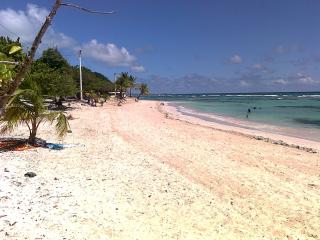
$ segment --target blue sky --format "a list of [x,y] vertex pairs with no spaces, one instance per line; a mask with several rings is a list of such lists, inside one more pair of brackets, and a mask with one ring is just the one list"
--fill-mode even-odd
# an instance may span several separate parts
[[[40,50],[57,46],[71,64],[77,64],[76,50],[83,49],[83,64],[112,78],[114,72],[128,71],[136,75],[140,81],[148,82],[153,93],[230,92],[280,91],[313,91],[320,90],[320,31],[318,25],[320,21],[320,2],[316,0],[231,0],[217,1],[165,0],[159,1],[133,0],[88,1],[70,0],[70,2],[93,9],[102,10],[117,10],[115,14],[106,16],[87,14],[76,9],[61,7],[49,32],[44,40]],[[26,46],[28,46],[54,1],[2,0],[0,11],[0,35],[20,36]]]

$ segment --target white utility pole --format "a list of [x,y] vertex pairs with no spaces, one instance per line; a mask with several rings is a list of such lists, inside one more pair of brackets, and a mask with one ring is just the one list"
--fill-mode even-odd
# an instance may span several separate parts
[[83,96],[82,83],[82,61],[81,57],[82,51],[81,49],[79,52],[79,66],[80,82],[80,97],[81,101],[83,100]]

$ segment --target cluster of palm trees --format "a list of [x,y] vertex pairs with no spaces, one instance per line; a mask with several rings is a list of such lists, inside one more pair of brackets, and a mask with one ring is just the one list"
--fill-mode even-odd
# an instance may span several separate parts
[[128,92],[129,92],[129,96],[132,97],[132,90],[134,89],[139,90],[139,95],[138,93],[137,99],[138,99],[143,95],[147,95],[149,92],[147,84],[142,83],[142,84],[137,83],[136,81],[136,77],[135,77],[131,75],[126,72],[122,72],[118,77],[115,83],[116,84],[116,88],[119,92],[119,96],[121,100],[122,99],[125,97],[125,93]]

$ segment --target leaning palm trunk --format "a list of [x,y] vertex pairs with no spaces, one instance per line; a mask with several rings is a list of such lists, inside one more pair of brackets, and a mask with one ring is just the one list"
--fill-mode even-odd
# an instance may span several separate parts
[[140,92],[138,96],[137,97],[138,101],[139,100],[141,96],[146,95],[150,94],[149,93],[149,90],[147,84],[142,83],[139,87]]

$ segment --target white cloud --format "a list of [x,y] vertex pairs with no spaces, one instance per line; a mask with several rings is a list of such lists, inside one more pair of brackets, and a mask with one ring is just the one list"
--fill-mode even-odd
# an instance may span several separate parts
[[131,69],[133,72],[145,72],[145,68],[143,66],[139,65],[134,65],[136,66],[132,66]]
[[35,22],[43,22],[48,14],[49,14],[49,11],[47,9],[36,6],[38,5],[32,4],[27,4],[27,10],[26,8],[27,16],[28,16],[35,20]]
[[300,83],[307,84],[316,84],[320,82],[314,79],[310,76],[305,75],[301,73],[297,73],[297,77],[298,77],[297,81]]
[[260,70],[265,69],[265,66],[259,63],[255,64],[253,64],[252,67],[254,69]]
[[51,29],[50,28],[47,34],[44,38],[43,45],[44,43],[44,48],[52,47],[65,48],[72,48],[76,45],[76,41],[72,38],[68,36],[63,33],[57,33],[55,32]]
[[286,78],[281,78],[273,80],[272,81],[273,84],[287,85],[306,86],[310,86],[315,85],[320,83],[320,81],[316,80],[310,76],[302,73],[297,73],[297,74],[290,76],[289,76]]
[[[47,31],[42,41],[39,52],[49,47],[67,48],[76,50],[83,49],[84,55],[92,59],[113,67],[130,67],[132,71],[141,72],[145,71],[144,67],[138,64],[135,57],[124,47],[118,48],[115,44],[111,43],[104,44],[100,43],[96,40],[92,40],[88,43],[84,44],[81,46],[72,38],[63,33],[55,31],[51,26]],[[24,46],[30,46],[46,17],[50,12],[45,8],[40,7],[34,4],[28,4],[25,10],[0,9],[0,24],[6,27],[7,29],[0,26],[0,35],[8,36],[13,39],[17,39],[17,35],[19,36]]]
[[242,81],[241,79],[240,84],[242,87],[246,87],[250,85],[247,81],[243,80]]
[[120,67],[118,66],[127,67],[132,67],[136,66],[136,57],[130,54],[128,50],[127,49],[123,47],[119,48],[114,44],[113,43],[109,43],[103,44],[98,42],[98,41],[94,39],[87,43],[85,44],[81,47],[85,56],[89,57],[94,60],[104,63],[109,66],[114,67]]
[[286,80],[281,78],[279,79],[273,80],[272,83],[276,84],[287,85],[289,82]]
[[7,35],[12,38],[16,38],[18,37],[12,33],[15,33],[18,35],[23,39],[28,42],[31,42],[36,32],[37,23],[39,22],[37,18],[39,18],[39,13],[35,16],[30,15],[29,13],[34,13],[34,10],[29,10],[33,8],[33,5],[28,4],[26,12],[22,11],[16,11],[12,9],[9,8],[4,10],[0,10],[0,23],[10,30],[10,32],[2,27],[0,27],[0,34],[3,35]]
[[274,51],[279,54],[284,54],[289,53],[300,52],[304,51],[304,46],[300,44],[293,44],[285,46],[283,45],[278,45],[278,46],[274,48]]
[[273,72],[273,71],[264,65],[259,63],[257,63],[252,65],[251,64],[251,69],[256,72],[259,72],[265,74],[269,74]]
[[243,61],[242,57],[236,54],[234,55],[231,57],[230,56],[229,63],[236,64],[241,64]]
[[[50,13],[47,9],[39,7],[34,4],[28,4],[25,11],[18,10],[14,10],[9,8],[0,10],[0,21],[1,25],[5,26],[7,29],[0,26],[0,35],[8,36],[13,39],[17,39],[17,34],[20,38],[22,43],[26,45],[30,45],[35,37],[46,17]],[[62,33],[54,31],[52,28],[49,28],[47,32],[42,41],[42,48],[53,47],[58,47],[62,48],[66,47],[70,47],[75,44],[75,41],[71,38]],[[9,29],[10,31],[6,30]]]

